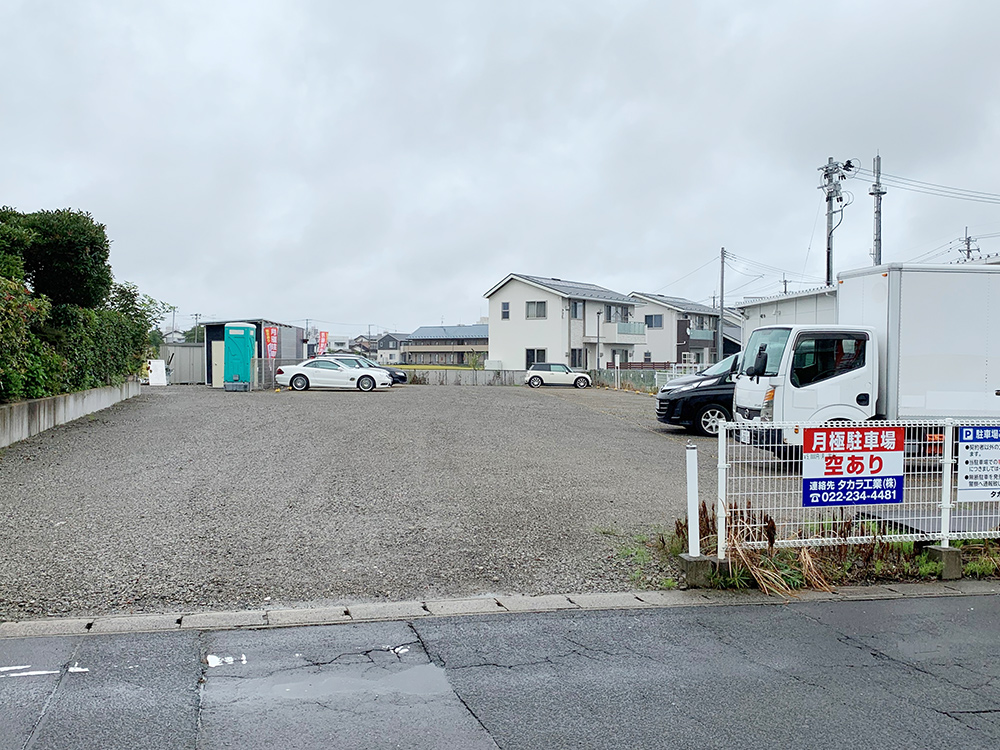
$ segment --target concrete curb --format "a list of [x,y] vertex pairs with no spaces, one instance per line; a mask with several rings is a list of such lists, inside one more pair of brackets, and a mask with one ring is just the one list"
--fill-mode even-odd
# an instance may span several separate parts
[[995,595],[1000,594],[1000,582],[963,579],[957,581],[846,587],[832,593],[805,589],[792,598],[769,596],[758,591],[715,591],[701,589],[531,596],[519,595],[438,600],[393,602],[371,602],[329,607],[103,616],[91,618],[59,618],[0,622],[0,638],[47,637],[202,630],[262,629],[314,625],[330,625],[362,622],[410,620],[436,617],[565,611],[642,609],[708,606],[782,605],[794,602],[827,602]]

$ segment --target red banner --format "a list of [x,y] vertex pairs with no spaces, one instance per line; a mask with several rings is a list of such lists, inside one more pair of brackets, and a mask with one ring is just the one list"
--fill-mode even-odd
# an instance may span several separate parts
[[278,327],[264,327],[263,329],[265,346],[265,357],[272,359],[276,358],[278,345]]
[[316,351],[317,355],[321,355],[325,353],[327,349],[328,343],[328,332],[324,331],[320,331],[319,334],[317,349]]

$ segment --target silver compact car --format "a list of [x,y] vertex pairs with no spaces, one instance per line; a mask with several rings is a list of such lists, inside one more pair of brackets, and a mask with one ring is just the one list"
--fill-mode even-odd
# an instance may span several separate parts
[[589,374],[574,371],[565,364],[553,363],[534,363],[527,371],[525,377],[525,383],[531,387],[535,388],[545,385],[562,385],[573,386],[577,388],[585,388],[593,385]]

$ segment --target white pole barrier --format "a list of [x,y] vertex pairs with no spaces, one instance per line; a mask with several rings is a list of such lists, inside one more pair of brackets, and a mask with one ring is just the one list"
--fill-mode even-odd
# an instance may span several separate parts
[[950,519],[952,506],[951,497],[952,479],[953,449],[954,421],[950,419],[945,419],[943,455],[941,462],[942,466],[941,526],[941,545],[945,547],[950,546]]
[[687,510],[689,543],[688,548],[689,555],[693,557],[700,557],[700,528],[698,498],[698,469],[697,446],[689,442],[686,447],[687,493]]
[[727,432],[726,428],[727,422],[719,422],[718,443],[718,479],[717,528],[718,539],[717,548],[717,557],[720,562],[724,560],[726,555],[726,501],[727,459]]

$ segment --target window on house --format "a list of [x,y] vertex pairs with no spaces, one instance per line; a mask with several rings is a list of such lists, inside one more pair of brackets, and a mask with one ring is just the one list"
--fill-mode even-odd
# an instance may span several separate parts
[[605,322],[628,322],[629,318],[629,310],[628,306],[620,305],[612,305],[605,305]]
[[584,302],[577,300],[570,300],[570,315],[571,319],[582,319],[583,317]]
[[659,329],[663,328],[663,317],[661,313],[657,315],[645,315],[645,324],[647,328],[654,328]]
[[501,302],[501,320],[508,320],[510,317],[510,302]]
[[574,368],[581,368],[585,367],[584,358],[584,350],[581,348],[573,348],[570,352],[571,361],[570,366]]
[[526,349],[526,369],[529,369],[533,364],[540,363],[544,363],[546,360],[546,349]]
[[650,351],[645,351],[643,355],[643,362],[646,363],[650,363],[652,362],[652,358],[651,353]]
[[390,340],[389,345],[389,349],[393,349],[397,348],[397,342],[394,340]]
[[530,301],[526,303],[526,319],[542,319],[546,318],[546,301]]

